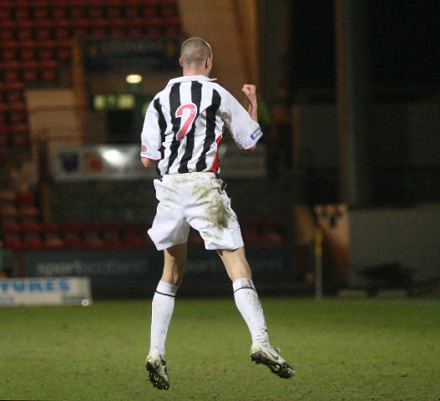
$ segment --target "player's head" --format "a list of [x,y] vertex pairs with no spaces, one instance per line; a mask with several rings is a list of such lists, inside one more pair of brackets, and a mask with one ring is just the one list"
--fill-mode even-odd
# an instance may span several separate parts
[[211,46],[207,42],[200,38],[196,37],[192,37],[183,42],[181,47],[180,60],[179,59],[180,64],[184,69],[184,71],[195,71],[201,73],[208,76],[212,66],[212,51]]

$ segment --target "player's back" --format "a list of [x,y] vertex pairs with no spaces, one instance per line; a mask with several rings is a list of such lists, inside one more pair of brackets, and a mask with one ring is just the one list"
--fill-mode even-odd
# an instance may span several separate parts
[[159,119],[162,123],[162,141],[164,156],[158,167],[164,173],[181,173],[199,171],[217,171],[218,162],[216,166],[218,145],[221,141],[224,123],[222,117],[223,112],[221,108],[223,99],[222,95],[225,90],[208,78],[197,76],[182,77],[171,80],[165,89],[156,96],[156,108],[159,112]]

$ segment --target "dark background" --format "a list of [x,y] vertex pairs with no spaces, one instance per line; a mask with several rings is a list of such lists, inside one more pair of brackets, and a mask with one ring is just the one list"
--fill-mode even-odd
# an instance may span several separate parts
[[[412,92],[414,97],[438,93],[440,86],[440,2],[436,0],[383,0],[385,1],[374,0],[367,2],[368,49],[371,66],[370,71],[372,82],[377,93],[393,90],[397,93]],[[289,47],[289,54],[287,66],[289,79],[289,95],[294,95],[297,90],[307,88],[335,88],[335,33],[334,0],[292,0],[291,8]]]

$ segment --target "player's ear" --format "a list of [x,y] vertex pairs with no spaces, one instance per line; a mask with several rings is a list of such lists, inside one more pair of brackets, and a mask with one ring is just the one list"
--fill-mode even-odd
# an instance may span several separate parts
[[179,64],[182,68],[183,67],[183,63],[182,58],[179,58]]

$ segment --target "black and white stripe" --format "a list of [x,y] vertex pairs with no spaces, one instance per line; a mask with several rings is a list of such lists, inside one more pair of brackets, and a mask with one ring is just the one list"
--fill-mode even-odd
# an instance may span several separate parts
[[149,107],[145,119],[142,135],[142,156],[159,161],[158,170],[160,175],[194,172],[219,172],[218,146],[222,138],[223,128],[225,124],[230,130],[232,137],[240,148],[250,148],[257,142],[261,134],[255,136],[255,132],[261,132],[258,123],[252,120],[247,112],[243,107],[230,93],[207,77],[199,76],[173,78],[164,90],[158,93]]

